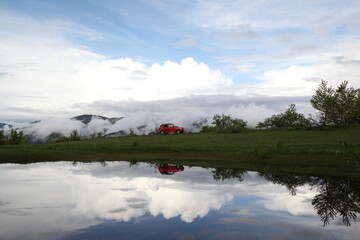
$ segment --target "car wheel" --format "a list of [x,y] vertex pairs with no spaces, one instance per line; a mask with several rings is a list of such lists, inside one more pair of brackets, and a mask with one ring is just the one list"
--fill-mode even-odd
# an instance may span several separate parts
[[164,131],[160,131],[161,136],[162,135],[165,135],[165,132]]
[[180,134],[180,131],[178,130],[176,130],[176,134]]

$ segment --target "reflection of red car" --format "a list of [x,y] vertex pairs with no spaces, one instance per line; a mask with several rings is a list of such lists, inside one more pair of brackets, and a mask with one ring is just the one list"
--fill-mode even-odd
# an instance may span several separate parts
[[184,128],[182,127],[175,126],[175,125],[171,123],[166,123],[168,124],[163,124],[159,127],[158,131],[160,134],[164,134],[173,133],[179,134],[184,132]]
[[177,166],[165,164],[160,164],[158,167],[159,172],[164,175],[173,175],[175,172],[179,172],[184,171],[184,167],[182,166],[175,165]]

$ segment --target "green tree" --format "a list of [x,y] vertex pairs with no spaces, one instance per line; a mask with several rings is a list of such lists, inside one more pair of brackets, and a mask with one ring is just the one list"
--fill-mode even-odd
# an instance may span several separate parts
[[335,91],[330,85],[329,87],[327,81],[322,80],[318,88],[310,101],[313,107],[318,110],[320,114],[319,117],[319,123],[324,126],[328,126],[331,122],[331,116],[333,111],[333,107],[336,102],[335,96],[334,95]]
[[22,131],[19,131],[19,132],[13,129],[11,129],[11,131],[7,141],[10,144],[14,144],[14,145],[26,143],[26,139],[25,136],[24,136]]
[[256,127],[261,129],[264,128],[302,128],[311,126],[311,121],[302,114],[298,113],[296,110],[296,105],[294,104],[290,104],[288,109],[283,113],[277,114],[265,119],[263,122],[259,122]]
[[240,132],[244,130],[247,124],[247,122],[241,119],[234,118],[236,119],[232,119],[230,128],[233,133],[237,133]]
[[217,114],[213,116],[213,120],[212,124],[215,124],[216,128],[217,128],[218,132],[222,133],[225,132],[225,128],[226,129],[230,126],[231,122],[231,117],[228,115],[221,114],[223,115],[221,115]]
[[337,88],[338,89],[333,89],[326,81],[322,80],[319,86],[311,100],[311,103],[314,108],[319,111],[319,118],[318,120],[321,126],[344,126],[352,124],[360,124],[360,89],[355,89],[352,87],[348,87],[348,82],[346,81],[342,82]]
[[358,97],[359,93],[359,89],[355,89],[352,87],[348,87],[348,82],[344,80],[337,89],[335,93],[336,104],[334,106],[334,116],[332,116],[336,125],[347,125],[351,124],[360,123],[358,120],[360,112],[360,107],[358,104],[359,101]]
[[7,138],[5,134],[4,135],[4,130],[0,130],[0,145],[5,145],[7,141]]
[[246,127],[247,123],[247,122],[241,119],[237,119],[237,118],[233,119],[228,115],[221,114],[223,115],[221,115],[217,114],[213,116],[213,120],[212,124],[215,124],[215,126],[219,133],[223,133],[227,131],[235,132],[239,132],[243,130]]
[[80,137],[78,132],[76,129],[72,131],[69,138],[70,141],[76,141],[80,140]]

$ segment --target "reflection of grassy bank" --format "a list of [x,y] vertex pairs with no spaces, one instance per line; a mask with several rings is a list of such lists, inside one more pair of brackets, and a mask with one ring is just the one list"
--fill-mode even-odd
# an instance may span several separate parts
[[35,145],[0,146],[0,162],[27,163],[27,162],[72,160],[82,161],[105,160],[122,160],[155,162],[162,161],[209,167],[226,167],[245,168],[249,170],[273,170],[289,172],[297,172],[313,174],[349,175],[356,176],[360,175],[359,168],[354,167],[356,153],[360,153],[360,128],[354,128],[327,130],[305,130],[287,131],[283,130],[247,131],[237,134],[222,134],[208,133],[160,136],[137,136],[107,139],[98,139],[70,142]]

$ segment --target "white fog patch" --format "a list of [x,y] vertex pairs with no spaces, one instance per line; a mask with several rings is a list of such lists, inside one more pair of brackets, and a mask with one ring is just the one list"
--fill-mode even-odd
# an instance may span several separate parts
[[64,136],[69,136],[72,131],[75,130],[81,131],[81,129],[85,126],[82,122],[69,119],[64,119],[48,118],[50,119],[46,119],[39,121],[41,122],[34,123],[24,127],[23,131],[25,135],[33,135],[35,138],[40,139],[44,139],[49,135],[52,133],[58,133]]

